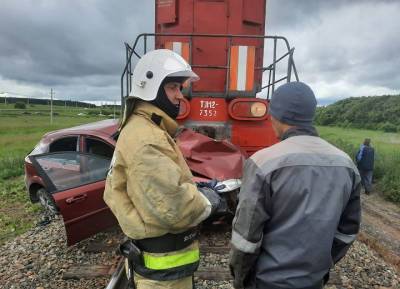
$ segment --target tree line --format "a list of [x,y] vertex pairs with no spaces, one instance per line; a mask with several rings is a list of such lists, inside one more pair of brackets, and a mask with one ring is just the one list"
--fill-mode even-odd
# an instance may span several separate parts
[[[7,97],[8,98],[2,97],[0,97],[0,103],[4,103],[13,104],[19,103],[17,108],[23,108],[21,104],[30,105],[49,105],[50,103],[50,99],[27,98]],[[57,99],[53,100],[53,105],[56,106],[61,106],[80,107],[94,108],[97,106],[96,105],[84,102],[71,100],[55,100]]]
[[316,115],[316,124],[326,126],[335,126],[357,128],[363,129],[382,130],[386,132],[400,132],[400,95],[382,95],[384,96],[353,97],[341,100],[324,107],[318,107]]

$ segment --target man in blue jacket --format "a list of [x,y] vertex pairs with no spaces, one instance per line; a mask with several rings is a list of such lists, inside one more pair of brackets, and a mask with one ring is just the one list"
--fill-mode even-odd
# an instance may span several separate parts
[[258,151],[246,161],[238,205],[232,228],[232,247],[230,265],[234,278],[234,288],[295,289],[321,289],[328,278],[330,268],[344,256],[358,233],[360,224],[360,177],[357,169],[349,156],[337,148],[320,138],[312,124],[316,108],[316,101],[313,91],[306,84],[299,82],[292,82],[280,86],[273,95],[269,107],[273,129],[281,141],[273,146]]
[[360,148],[356,156],[356,160],[357,166],[359,170],[361,178],[361,182],[364,188],[367,195],[370,194],[372,187],[372,182],[374,163],[374,149],[370,144],[370,139],[366,138]]

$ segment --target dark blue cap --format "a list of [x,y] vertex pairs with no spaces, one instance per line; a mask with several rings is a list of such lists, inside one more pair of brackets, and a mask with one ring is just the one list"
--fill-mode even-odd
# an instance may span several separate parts
[[269,113],[276,119],[283,123],[295,126],[311,126],[312,124],[316,109],[317,102],[314,94],[310,87],[304,83],[300,82],[290,82],[279,87],[272,95],[269,106]]

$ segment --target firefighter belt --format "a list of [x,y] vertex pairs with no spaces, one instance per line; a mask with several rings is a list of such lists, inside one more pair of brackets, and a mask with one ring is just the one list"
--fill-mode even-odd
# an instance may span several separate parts
[[158,237],[136,240],[129,240],[140,250],[140,256],[128,259],[136,273],[148,279],[163,281],[180,279],[185,277],[192,276],[198,267],[200,257],[198,243],[194,241],[197,240],[197,229],[191,229],[179,234],[168,234]]

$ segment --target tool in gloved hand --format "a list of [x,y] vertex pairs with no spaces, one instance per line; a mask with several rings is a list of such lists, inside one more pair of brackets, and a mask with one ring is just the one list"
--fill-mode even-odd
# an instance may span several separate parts
[[208,187],[198,187],[198,190],[208,199],[211,204],[211,215],[215,214],[215,213],[218,209],[221,203],[221,197],[212,189]]
[[211,216],[217,214],[223,214],[227,212],[228,210],[228,206],[225,198],[218,193],[218,189],[222,189],[225,185],[218,185],[218,181],[217,180],[213,180],[209,182],[201,182],[197,183],[198,188],[201,193],[210,201],[212,207],[211,210]]

